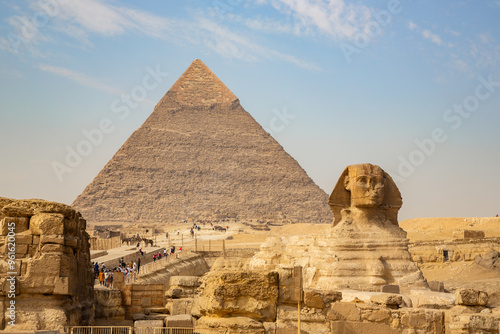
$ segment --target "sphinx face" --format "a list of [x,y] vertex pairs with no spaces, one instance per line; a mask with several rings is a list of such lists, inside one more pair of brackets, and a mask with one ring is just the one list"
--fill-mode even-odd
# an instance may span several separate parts
[[374,208],[379,206],[383,201],[385,184],[383,176],[374,174],[376,175],[352,175],[346,176],[346,182],[345,180],[346,189],[351,192],[351,206],[363,208]]

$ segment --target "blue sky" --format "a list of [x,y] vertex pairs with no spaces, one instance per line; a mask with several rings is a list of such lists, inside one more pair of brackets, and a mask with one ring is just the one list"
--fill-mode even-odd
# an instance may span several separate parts
[[[500,212],[500,154],[500,0],[439,2],[433,1],[261,0],[170,1],[54,0],[0,2],[0,89],[1,131],[0,196],[16,198],[41,198],[71,204],[131,134],[149,116],[155,105],[193,60],[199,58],[238,96],[243,107],[296,159],[319,186],[329,194],[346,165],[366,162],[378,164],[394,178],[402,193],[404,203],[400,218],[452,216],[492,216]],[[68,158],[74,151],[80,156]]]

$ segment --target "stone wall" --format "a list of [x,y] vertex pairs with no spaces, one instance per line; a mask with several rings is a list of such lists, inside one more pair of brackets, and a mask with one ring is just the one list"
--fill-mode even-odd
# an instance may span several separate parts
[[121,247],[121,239],[118,235],[118,237],[106,238],[98,238],[94,237],[90,238],[90,249],[93,250],[106,250]]
[[[0,316],[0,327],[9,330],[61,330],[68,325],[87,325],[93,322],[94,313],[93,304],[93,275],[90,265],[89,236],[86,231],[86,222],[79,213],[67,205],[39,200],[16,200],[0,198],[0,293],[4,310]],[[9,311],[6,306],[16,305],[14,312]],[[11,315],[15,315],[15,319],[10,325]]]
[[484,239],[473,239],[446,241],[441,241],[437,240],[431,241],[423,241],[410,243],[409,248],[413,261],[420,263],[426,263],[452,261],[473,261],[477,256],[481,256],[493,250],[500,251],[500,238],[486,238]]

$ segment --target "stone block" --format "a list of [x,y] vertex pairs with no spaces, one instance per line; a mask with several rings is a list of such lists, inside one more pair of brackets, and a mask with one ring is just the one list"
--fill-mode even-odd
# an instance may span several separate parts
[[66,251],[66,247],[64,245],[58,244],[44,244],[41,248],[41,252],[46,253],[58,252],[62,253]]
[[208,317],[201,317],[196,323],[195,329],[195,333],[202,334],[227,333],[250,334],[266,334],[263,324],[250,318],[242,317],[216,318]]
[[138,321],[134,321],[134,327],[137,328],[156,327],[164,327],[164,322],[161,320],[136,320]]
[[28,230],[29,226],[29,218],[27,217],[4,217],[0,222],[0,235],[6,235],[12,230],[8,228],[10,227],[14,227],[14,233],[18,234]]
[[64,243],[65,245],[74,249],[78,249],[78,238],[74,237],[75,236],[66,235],[65,238]]
[[450,308],[454,306],[455,302],[455,295],[448,293],[435,292],[431,291],[421,290],[411,290],[409,296],[411,299],[414,308],[430,308],[439,309]]
[[382,305],[389,307],[400,307],[403,303],[403,298],[401,295],[395,294],[383,293],[385,294],[375,295],[371,297],[371,302],[375,304]]
[[440,292],[444,292],[444,283],[439,281],[431,281],[429,283],[428,281],[429,288],[432,290],[430,291]]
[[360,321],[361,316],[361,312],[354,303],[350,303],[336,302],[338,303],[333,303],[327,313],[327,318],[332,320]]
[[400,289],[399,285],[385,285],[381,287],[381,292],[387,293],[398,294],[400,293]]
[[347,333],[351,334],[358,333],[383,334],[398,334],[402,333],[398,330],[394,329],[387,325],[382,323],[353,322],[347,321],[341,321],[337,322],[331,322],[331,333]]
[[455,299],[457,305],[478,306],[486,306],[488,302],[488,294],[485,292],[473,289],[458,289],[455,293]]
[[28,245],[32,244],[33,240],[33,236],[29,234],[23,234],[19,235],[18,233],[15,238],[16,245],[22,244],[23,245]]
[[192,328],[193,326],[193,320],[191,315],[187,314],[184,314],[180,315],[175,315],[169,316],[165,318],[165,327],[171,327],[188,328]]
[[340,301],[342,298],[342,293],[338,291],[327,291],[312,289],[304,289],[304,304],[309,307],[320,309],[322,309],[333,302]]
[[376,309],[374,310],[370,310],[364,311],[361,313],[362,319],[363,321],[374,322],[378,322],[390,324],[392,321],[391,315],[391,311],[387,309]]
[[[16,242],[15,251],[16,256],[27,254],[29,249],[28,245],[24,244],[17,244]],[[8,244],[7,245],[8,247]]]
[[294,287],[293,268],[281,268],[277,270],[279,279],[279,294],[278,298],[280,304],[296,304],[296,301],[294,299]]
[[239,271],[231,270],[211,271],[202,278],[204,286],[202,294],[197,297],[197,306],[202,315],[220,317],[224,316],[243,317],[247,317],[261,321],[274,321],[276,314],[276,308],[278,296],[278,276],[276,272]]
[[167,303],[167,308],[168,308],[171,315],[188,314],[190,314],[192,309],[193,303],[193,299],[189,298],[184,298],[186,299],[178,299],[172,300]]
[[200,286],[199,277],[195,276],[174,276],[170,277],[170,286],[187,287],[196,287]]
[[132,320],[135,321],[144,320],[146,319],[146,315],[142,313],[135,313],[134,315],[133,313]]
[[33,235],[64,235],[64,217],[62,214],[54,213],[40,213],[31,217],[30,224],[30,230]]
[[161,298],[156,298],[152,297],[151,300],[151,306],[154,307],[163,307],[164,305],[164,298],[160,297]]
[[40,238],[40,244],[59,244],[64,245],[65,239],[63,235],[41,235]]

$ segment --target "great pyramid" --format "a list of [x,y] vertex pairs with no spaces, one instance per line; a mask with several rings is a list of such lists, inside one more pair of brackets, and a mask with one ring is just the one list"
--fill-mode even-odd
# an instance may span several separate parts
[[167,223],[186,219],[191,220],[231,217],[247,220],[272,220],[277,219],[293,222],[318,223],[330,223],[333,218],[328,206],[328,195],[316,185],[300,166],[241,106],[238,99],[213,73],[201,60],[195,60],[159,102],[153,112],[140,128],[136,130],[94,179],[72,204],[90,222],[144,222]]

